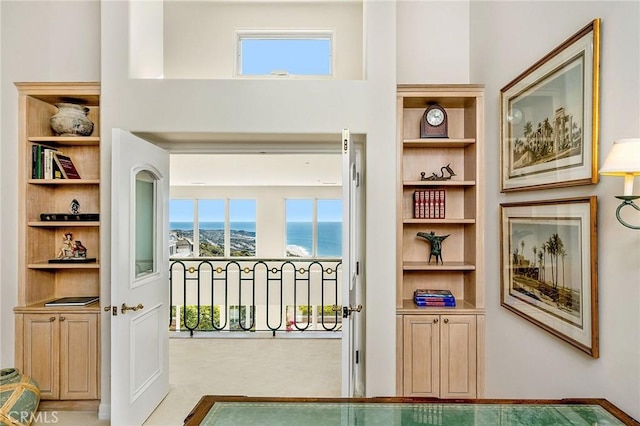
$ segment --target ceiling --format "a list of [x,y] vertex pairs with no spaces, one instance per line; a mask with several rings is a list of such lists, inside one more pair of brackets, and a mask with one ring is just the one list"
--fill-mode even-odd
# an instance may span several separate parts
[[[341,134],[337,133],[321,134],[315,133],[302,134],[298,133],[225,133],[203,132],[146,132],[138,131],[134,134],[170,152],[171,164],[171,186],[340,186],[342,170],[341,149]],[[351,133],[351,140],[356,143],[363,143],[364,135]]]
[[341,186],[341,154],[266,154],[170,154],[170,186],[328,186]]

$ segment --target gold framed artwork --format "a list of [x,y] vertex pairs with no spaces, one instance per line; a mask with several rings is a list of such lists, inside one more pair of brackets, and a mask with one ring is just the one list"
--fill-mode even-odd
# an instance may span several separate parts
[[530,202],[501,203],[501,282],[501,305],[511,311],[590,355],[594,358],[599,358],[598,339],[597,245],[596,225],[597,201],[596,196]]
[[545,56],[501,89],[501,192],[530,190],[598,183],[599,89],[600,19],[595,19]]

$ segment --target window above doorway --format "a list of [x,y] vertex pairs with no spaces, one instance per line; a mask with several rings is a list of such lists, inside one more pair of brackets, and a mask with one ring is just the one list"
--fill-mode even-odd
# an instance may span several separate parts
[[236,48],[237,61],[236,66],[236,75],[251,77],[333,77],[333,67],[334,35],[332,30],[242,30],[236,32],[237,43]]

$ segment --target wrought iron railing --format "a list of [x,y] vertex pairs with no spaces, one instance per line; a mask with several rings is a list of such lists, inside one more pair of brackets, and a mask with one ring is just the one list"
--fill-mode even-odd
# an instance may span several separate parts
[[337,332],[341,331],[341,303],[342,259],[248,259],[226,258],[172,258],[170,264],[170,314],[169,325],[171,331],[188,331],[191,336],[198,333],[269,331],[274,336],[279,332],[310,332],[314,331]]

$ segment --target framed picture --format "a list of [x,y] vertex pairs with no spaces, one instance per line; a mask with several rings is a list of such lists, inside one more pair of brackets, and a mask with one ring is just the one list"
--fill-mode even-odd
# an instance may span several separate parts
[[600,19],[596,19],[529,68],[501,89],[501,192],[591,184],[598,183],[599,85],[600,30]]
[[502,268],[501,301],[502,306],[587,353],[594,358],[598,358],[597,236],[596,231],[596,215],[597,201],[595,196],[544,201],[501,204],[501,217],[502,221],[501,238]]

